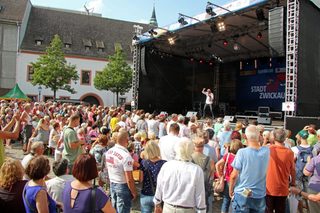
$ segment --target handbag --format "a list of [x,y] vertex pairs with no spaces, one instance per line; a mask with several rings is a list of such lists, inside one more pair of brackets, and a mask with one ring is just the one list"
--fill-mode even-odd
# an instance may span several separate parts
[[227,166],[230,153],[228,153],[226,161],[224,165],[223,174],[218,180],[216,183],[215,181],[214,190],[216,193],[220,193],[224,191],[225,184],[225,180],[226,170]]

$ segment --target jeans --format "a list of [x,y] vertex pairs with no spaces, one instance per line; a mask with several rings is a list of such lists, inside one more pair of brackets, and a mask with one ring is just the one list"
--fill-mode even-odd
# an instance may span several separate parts
[[234,198],[232,202],[232,206],[233,212],[238,213],[265,213],[266,205],[265,197],[261,198],[256,198],[244,197],[243,195],[236,193],[235,192]]
[[223,200],[221,208],[221,212],[227,213],[228,211],[229,213],[230,202],[231,204],[231,199],[229,195],[229,185],[227,181],[225,183],[223,194]]
[[141,209],[141,213],[152,213],[154,209],[154,204],[153,200],[154,196],[150,196],[142,194],[140,196],[140,203]]
[[126,183],[122,184],[115,183],[111,183],[110,188],[111,198],[112,206],[116,209],[117,213],[130,213],[132,197],[131,192]]
[[205,104],[203,109],[203,113],[202,117],[205,117],[206,113],[206,109],[209,105],[209,107],[211,114],[212,118],[214,118],[213,112],[212,109],[212,104]]

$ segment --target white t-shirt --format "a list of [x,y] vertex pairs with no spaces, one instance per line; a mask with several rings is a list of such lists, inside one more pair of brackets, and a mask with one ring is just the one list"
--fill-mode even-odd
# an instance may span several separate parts
[[110,178],[110,182],[117,183],[127,183],[125,175],[126,170],[127,171],[132,171],[133,169],[133,160],[130,154],[126,148],[117,144],[107,152],[105,157],[108,170],[109,178]]
[[170,161],[171,160],[175,159],[176,154],[175,151],[175,147],[179,142],[180,138],[178,136],[174,135],[171,133],[169,133],[169,135],[164,136],[160,138],[159,142],[159,146],[162,160]]
[[213,93],[211,93],[209,94],[208,92],[204,92],[202,93],[206,95],[206,104],[212,104],[213,102],[213,97],[214,99]]

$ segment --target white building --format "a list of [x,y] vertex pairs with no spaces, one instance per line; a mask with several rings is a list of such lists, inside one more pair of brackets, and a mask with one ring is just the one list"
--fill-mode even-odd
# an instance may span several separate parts
[[[71,86],[75,89],[76,93],[72,94],[63,90],[58,90],[56,97],[62,99],[75,99],[95,104],[108,106],[116,104],[116,95],[108,91],[100,91],[96,89],[93,84],[93,80],[98,71],[102,71],[107,63],[107,56],[113,54],[116,45],[120,45],[125,54],[128,64],[132,65],[132,58],[131,47],[133,32],[133,27],[136,23],[104,18],[96,15],[88,15],[75,11],[38,7],[32,6],[28,18],[24,37],[23,37],[16,59],[16,81],[24,93],[34,100],[45,100],[52,99],[54,93],[48,88],[42,88],[40,93],[39,85],[33,86],[31,82],[33,72],[31,63],[36,61],[40,55],[45,53],[45,49],[50,43],[54,35],[58,34],[61,38],[64,45],[63,49],[67,62],[76,66],[80,79],[76,82],[71,82]],[[119,96],[119,103],[130,102],[132,99],[131,90],[127,93]]]
[[[67,63],[75,64],[80,78],[77,82],[71,82],[71,86],[75,89],[76,93],[72,94],[66,91],[62,90],[57,90],[57,99],[76,99],[107,106],[116,105],[116,98],[114,94],[109,91],[100,91],[96,89],[93,85],[93,80],[98,71],[102,71],[107,63],[107,61],[103,59],[95,59],[66,56]],[[28,96],[34,100],[38,100],[39,94],[38,86],[33,86],[31,83],[30,78],[32,74],[31,62],[35,62],[38,58],[39,54],[22,50],[18,55],[17,60],[17,82],[24,93]],[[41,95],[41,100],[47,100],[53,98],[53,92],[49,88],[45,89],[42,85]],[[130,90],[128,93],[119,96],[119,102],[126,102],[130,101],[132,96]]]

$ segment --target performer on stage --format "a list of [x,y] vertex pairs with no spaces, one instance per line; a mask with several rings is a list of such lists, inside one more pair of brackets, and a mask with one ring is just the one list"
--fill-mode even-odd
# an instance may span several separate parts
[[206,99],[205,104],[203,110],[202,117],[206,116],[205,115],[205,111],[207,107],[208,106],[209,106],[212,117],[213,118],[214,118],[213,111],[212,112],[212,107],[214,96],[210,89],[203,88],[202,92],[205,96],[206,94]]

